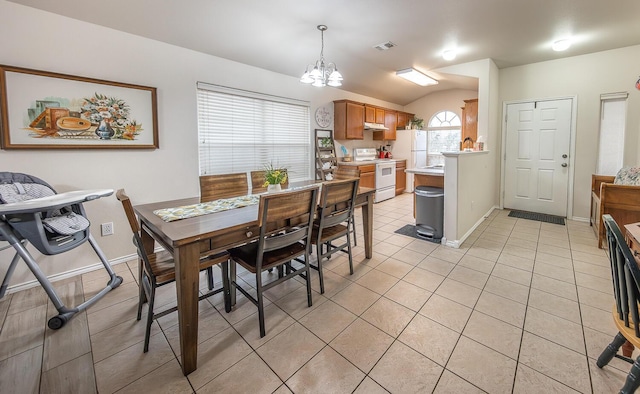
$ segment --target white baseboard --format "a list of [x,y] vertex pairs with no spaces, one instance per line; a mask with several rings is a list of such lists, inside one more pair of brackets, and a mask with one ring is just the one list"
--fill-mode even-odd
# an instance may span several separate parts
[[572,218],[570,220],[581,222],[583,222],[590,223],[590,218],[588,218],[572,216]]
[[494,206],[485,214],[458,240],[446,240],[444,237],[442,243],[443,245],[458,249],[464,242],[482,222],[484,222],[494,210],[499,208],[496,206]]

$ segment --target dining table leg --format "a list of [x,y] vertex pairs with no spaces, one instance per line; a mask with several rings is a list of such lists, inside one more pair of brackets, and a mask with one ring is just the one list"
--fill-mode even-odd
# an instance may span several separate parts
[[372,258],[373,254],[373,214],[374,194],[370,193],[367,197],[366,204],[362,205],[363,229],[365,253],[365,257],[368,259]]
[[197,369],[198,320],[198,300],[199,278],[199,260],[200,254],[199,245],[196,241],[195,243],[187,244],[175,249],[174,257],[176,276],[177,305],[182,369],[185,376]]

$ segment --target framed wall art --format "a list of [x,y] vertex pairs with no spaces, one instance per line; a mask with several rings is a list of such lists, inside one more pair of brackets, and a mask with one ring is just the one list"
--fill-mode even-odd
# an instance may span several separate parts
[[159,148],[157,124],[157,101],[156,88],[55,73],[0,65],[0,141],[2,149],[153,149]]

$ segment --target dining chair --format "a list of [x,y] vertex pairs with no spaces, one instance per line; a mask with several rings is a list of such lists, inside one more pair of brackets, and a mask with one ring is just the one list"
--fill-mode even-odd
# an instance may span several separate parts
[[[258,308],[260,336],[264,337],[266,333],[264,318],[263,292],[270,288],[299,275],[306,280],[308,307],[312,306],[312,301],[309,262],[311,247],[310,240],[315,209],[317,200],[318,186],[313,186],[299,190],[263,194],[260,198],[258,213],[259,236],[258,240],[229,250],[231,256],[230,281],[232,299],[237,289]],[[236,275],[236,262],[255,275],[256,289],[257,294],[255,298],[245,289],[237,283]],[[268,283],[263,283],[262,271],[277,267],[279,272],[278,279]],[[294,266],[290,262],[295,259],[303,264]],[[287,268],[284,274],[283,265]]]
[[246,196],[249,192],[248,188],[247,173],[235,173],[233,174],[207,175],[203,175],[199,177],[200,185],[200,196],[201,202],[207,202],[216,200],[241,196]]
[[[340,251],[348,254],[350,274],[353,274],[353,268],[351,244],[349,225],[353,216],[354,203],[358,188],[359,178],[351,178],[350,179],[325,182],[322,185],[322,190],[318,207],[316,220],[314,220],[311,240],[316,246],[317,260],[316,265],[311,264],[310,267],[316,269],[319,274],[320,287],[321,293],[324,293],[324,281],[322,267],[323,260]],[[338,243],[341,237],[346,237],[346,242]]]
[[[254,194],[259,194],[267,191],[267,187],[264,185],[265,181],[265,170],[260,170],[258,171],[251,171],[250,175],[251,177],[252,190],[251,193]],[[288,188],[289,183],[288,175],[284,185],[282,185],[284,189]]]
[[[355,166],[340,166],[333,172],[335,180],[341,180],[353,178],[360,178],[360,170]],[[353,235],[353,245],[357,247],[357,237],[355,220],[355,216],[356,208],[361,207],[366,204],[366,201],[359,204],[355,205],[350,220],[350,230]]]
[[[122,204],[133,234],[133,242],[136,248],[139,259],[139,301],[137,315],[137,320],[141,320],[142,306],[148,300],[148,311],[145,334],[144,353],[148,351],[151,326],[154,320],[178,310],[176,306],[158,313],[154,312],[155,293],[156,288],[166,285],[175,281],[175,266],[173,258],[167,250],[156,253],[147,253],[142,243],[140,229],[131,201],[122,188],[116,192],[116,197]],[[199,297],[199,301],[218,293],[224,292],[225,309],[227,312],[231,311],[228,272],[229,252],[225,251],[206,255],[200,259],[200,271],[207,270],[209,292]],[[217,264],[221,264],[223,287],[219,289],[213,289],[213,272],[212,267]]]
[[620,229],[610,214],[605,214],[602,218],[604,225],[610,260],[615,304],[613,308],[613,318],[618,332],[611,343],[606,347],[597,360],[596,364],[600,368],[606,366],[614,357],[622,359],[633,364],[620,393],[634,393],[640,386],[640,356],[636,360],[617,354],[620,347],[628,341],[636,348],[640,347],[640,321],[638,305],[638,300],[640,293],[640,269],[637,262],[628,246]]

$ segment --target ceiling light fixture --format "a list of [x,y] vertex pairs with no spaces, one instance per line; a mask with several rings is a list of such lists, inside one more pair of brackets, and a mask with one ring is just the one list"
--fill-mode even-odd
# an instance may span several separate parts
[[321,33],[321,45],[320,59],[315,62],[315,65],[308,65],[299,82],[310,84],[317,87],[322,87],[327,85],[335,87],[341,86],[343,78],[335,64],[330,62],[325,65],[324,56],[323,58],[324,41],[323,34],[327,29],[327,25],[318,25],[317,28]]
[[555,51],[564,51],[568,49],[571,45],[571,40],[569,39],[562,39],[555,41],[552,45],[552,49]]
[[396,75],[419,85],[424,86],[433,85],[438,84],[438,81],[412,68],[404,69],[396,72]]
[[456,51],[452,49],[453,50],[445,50],[442,55],[443,59],[449,61],[453,60],[455,59],[457,55]]

